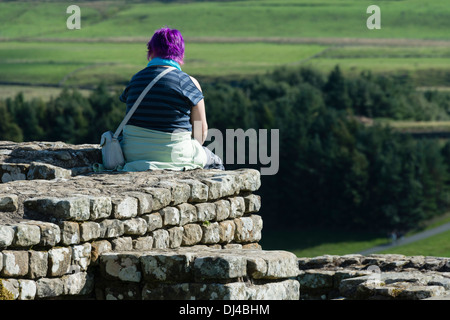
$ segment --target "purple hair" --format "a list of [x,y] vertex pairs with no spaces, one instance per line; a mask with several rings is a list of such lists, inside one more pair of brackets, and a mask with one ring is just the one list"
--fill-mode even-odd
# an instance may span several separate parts
[[149,61],[151,56],[166,59],[170,59],[174,60],[180,64],[183,64],[185,46],[184,45],[184,40],[181,34],[178,30],[165,27],[155,31],[155,32],[151,39],[147,44],[148,51],[147,54],[147,58]]

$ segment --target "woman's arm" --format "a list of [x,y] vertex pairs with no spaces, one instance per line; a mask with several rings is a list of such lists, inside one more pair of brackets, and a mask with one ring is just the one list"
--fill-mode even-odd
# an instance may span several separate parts
[[[208,131],[208,127],[206,118],[205,105],[203,98],[197,105],[191,108],[191,117],[192,133],[192,137],[199,141],[202,146],[205,141],[207,136]],[[192,80],[199,90],[202,91],[199,83],[195,78],[191,77]]]

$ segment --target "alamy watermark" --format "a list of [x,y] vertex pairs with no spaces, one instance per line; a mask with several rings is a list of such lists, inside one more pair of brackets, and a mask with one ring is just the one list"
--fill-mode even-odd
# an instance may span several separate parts
[[67,18],[66,23],[67,29],[72,30],[77,29],[81,29],[81,11],[79,6],[75,5],[71,5],[67,7],[66,12],[68,14],[72,14]]

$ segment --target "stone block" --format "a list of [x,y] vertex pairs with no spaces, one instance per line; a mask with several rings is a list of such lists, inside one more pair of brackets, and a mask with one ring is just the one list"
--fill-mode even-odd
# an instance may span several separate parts
[[174,206],[178,204],[184,203],[188,201],[191,195],[191,189],[189,185],[175,181],[161,181],[156,187],[169,189],[171,193],[171,200],[170,204]]
[[190,267],[190,265],[194,257],[188,254],[178,254],[175,252],[158,252],[156,253],[140,255],[140,260],[142,268],[143,276],[146,282],[168,282],[189,281],[192,277]]
[[131,251],[133,247],[132,246],[132,238],[130,237],[120,237],[111,240],[113,251]]
[[27,174],[27,180],[31,180],[42,179],[46,180],[61,179],[70,179],[72,174],[70,170],[48,164],[42,163],[34,162],[30,164]]
[[106,240],[98,240],[100,241],[95,241],[91,243],[91,265],[97,265],[98,259],[103,253],[106,253],[112,251],[112,246],[110,242]]
[[231,206],[229,201],[227,200],[219,200],[214,202],[216,209],[216,221],[222,221],[228,218],[229,218],[231,210]]
[[89,265],[90,265],[92,246],[90,243],[83,243],[85,244],[78,245],[74,245],[70,248],[72,248],[72,263],[71,261],[72,266],[79,266],[81,271],[86,271]]
[[210,221],[210,222],[216,219],[216,208],[214,203],[199,203],[194,205],[197,209],[197,218],[199,222]]
[[190,246],[195,245],[201,242],[203,234],[202,228],[200,225],[196,224],[187,224],[183,226],[182,246]]
[[30,165],[28,164],[12,163],[2,163],[0,167],[0,174],[1,182],[4,183],[11,181],[24,180],[28,179],[27,178],[27,173]]
[[91,221],[87,221],[89,222],[84,222],[79,225],[80,231],[80,237],[82,242],[92,241],[93,240],[98,239],[101,235],[101,227],[99,223]]
[[245,211],[245,202],[243,197],[237,196],[239,197],[232,197],[228,198],[228,200],[230,203],[230,213],[229,218],[237,218],[243,216],[243,215]]
[[258,242],[261,238],[262,224],[262,220],[260,216],[256,215],[250,215],[252,216],[236,218],[234,220],[236,227],[235,237],[235,241],[240,242]]
[[17,278],[26,276],[28,274],[29,266],[29,258],[28,253],[29,252],[25,251],[5,250],[2,252],[3,262],[3,268],[1,273],[3,277],[8,277]]
[[116,219],[105,219],[99,223],[101,230],[100,234],[100,238],[113,238],[121,236],[124,234],[124,228],[123,221]]
[[125,195],[127,195],[133,197],[135,197],[138,201],[138,213],[137,211],[138,216],[142,216],[142,215],[151,213],[153,210],[153,198],[151,194],[140,192],[130,192]]
[[138,201],[136,198],[127,196],[128,197],[122,198],[112,198],[112,217],[116,219],[127,219],[132,218],[137,216],[138,210]]
[[261,207],[261,197],[258,195],[252,194],[244,197],[245,205],[245,213],[254,213],[259,211]]
[[19,298],[20,292],[20,288],[19,281],[15,279],[0,279],[0,300],[15,300]]
[[152,195],[153,203],[153,208],[151,208],[155,211],[158,210],[167,206],[171,203],[172,199],[172,195],[170,190],[168,189],[151,187],[153,188],[144,188],[144,191]]
[[100,268],[101,272],[105,277],[107,279],[114,280],[118,280],[126,282],[140,282],[142,276],[141,274],[139,258],[137,254],[124,254],[104,253],[100,258]]
[[18,280],[20,291],[18,298],[18,300],[34,300],[35,296],[36,296],[37,288],[35,281],[31,280],[19,279],[21,280]]
[[29,272],[28,274],[31,279],[35,279],[47,276],[48,272],[48,252],[46,251],[40,251],[30,250],[29,253]]
[[175,207],[179,210],[180,216],[180,226],[182,226],[189,223],[196,222],[197,222],[197,210],[195,206],[191,204],[187,203],[183,203],[178,205]]
[[159,212],[163,220],[163,226],[174,226],[179,225],[180,221],[180,214],[179,210],[175,207],[166,207],[162,209]]
[[103,197],[99,196],[93,197],[95,196],[90,196],[89,198],[90,212],[90,220],[97,220],[106,218],[110,217],[112,210],[112,202],[110,197]]
[[153,243],[153,237],[151,236],[147,236],[143,237],[139,237],[135,239],[132,240],[132,242],[133,250],[142,251],[147,251],[152,249]]
[[61,296],[64,292],[64,282],[62,278],[41,278],[36,281],[36,297],[39,298],[49,298]]
[[153,242],[153,247],[157,249],[164,249],[169,247],[169,233],[167,230],[163,229],[159,229],[152,232]]
[[68,198],[32,198],[24,201],[24,209],[26,214],[32,217],[37,215],[39,217],[54,218],[64,220],[84,221],[89,219],[90,215],[90,200],[86,197],[70,197]]
[[220,229],[219,224],[218,222],[215,222],[211,223],[206,223],[202,225],[202,238],[201,243],[206,244],[215,244],[219,243],[220,239]]
[[146,220],[142,218],[134,218],[132,219],[126,220],[123,222],[124,228],[124,234],[127,235],[144,235],[147,231],[148,228]]
[[68,273],[70,269],[72,256],[70,247],[59,247],[57,248],[53,248],[48,251],[48,257],[49,263],[48,276],[53,277],[58,277]]
[[9,194],[1,194],[0,197],[0,212],[14,212],[18,210],[18,197],[17,195]]
[[39,227],[35,225],[29,224],[24,224],[20,223],[12,226],[15,231],[15,236],[13,242],[13,246],[22,247],[30,247],[39,244],[41,235],[41,232]]
[[40,240],[39,244],[40,246],[49,247],[53,247],[57,245],[61,240],[61,231],[58,225],[57,225],[53,223],[38,221],[31,220],[29,221],[21,223],[24,224],[29,224],[38,226],[40,229]]
[[183,227],[173,227],[167,230],[169,233],[169,248],[173,249],[178,248],[181,246],[183,237],[183,231],[184,231]]
[[190,195],[188,201],[188,202],[192,203],[199,202],[206,202],[208,199],[208,191],[209,189],[207,185],[197,180],[191,179],[185,179],[181,180],[177,180],[179,181],[190,186]]
[[229,243],[234,240],[235,233],[236,227],[234,221],[230,220],[227,220],[219,222],[219,242],[222,243]]
[[67,221],[63,221],[59,223],[59,227],[61,232],[61,243],[66,246],[74,244],[78,244],[80,241],[80,228],[78,223],[76,222]]
[[147,225],[147,231],[154,231],[154,230],[162,228],[163,224],[163,220],[161,215],[159,212],[155,212],[157,213],[154,213],[142,216],[142,218],[146,221]]
[[11,226],[4,225],[0,225],[0,249],[5,248],[11,245],[14,239],[15,232],[13,227]]
[[63,295],[79,295],[81,296],[89,294],[93,290],[94,286],[94,280],[92,276],[85,272],[79,272],[72,274],[63,276],[61,279],[63,283]]
[[221,255],[221,253],[209,256],[197,257],[193,264],[193,270],[196,281],[199,282],[206,280],[227,280],[246,276],[247,272],[247,261],[244,256],[234,255]]

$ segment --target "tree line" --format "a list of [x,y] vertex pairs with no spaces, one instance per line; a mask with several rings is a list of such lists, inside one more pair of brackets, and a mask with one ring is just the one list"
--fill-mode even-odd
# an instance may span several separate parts
[[[425,220],[441,214],[450,208],[450,143],[431,139],[413,139],[410,135],[398,133],[386,126],[362,124],[356,116],[402,120],[450,120],[450,93],[434,91],[418,92],[408,77],[373,75],[369,72],[347,78],[337,67],[327,75],[310,68],[282,69],[263,75],[231,80],[217,78],[202,83],[209,127],[224,131],[228,128],[279,129],[280,156],[278,174],[262,177],[261,195],[263,200],[261,212],[266,222],[278,226],[323,226],[376,231],[407,230]],[[14,98],[0,100],[0,139],[16,141],[64,141],[70,143],[98,143],[101,133],[107,130],[114,130],[123,118],[125,107],[118,99],[119,92],[111,93],[105,85],[99,85],[87,98],[75,89],[64,89],[60,95],[45,102],[40,99],[25,100],[21,93]],[[260,167],[256,165],[226,165],[227,169],[242,167]]]

